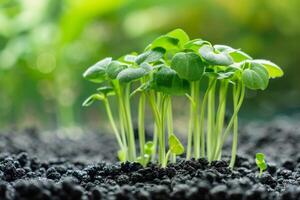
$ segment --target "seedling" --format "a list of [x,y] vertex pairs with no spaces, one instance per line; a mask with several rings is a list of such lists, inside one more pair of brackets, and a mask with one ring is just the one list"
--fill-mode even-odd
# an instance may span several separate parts
[[257,153],[256,156],[256,164],[259,169],[260,169],[259,176],[260,178],[262,175],[263,171],[267,169],[267,165],[265,161],[265,155],[262,153]]
[[168,139],[169,147],[169,149],[166,155],[166,157],[165,161],[162,166],[165,167],[166,167],[170,155],[173,154],[175,157],[183,154],[184,152],[184,147],[181,143],[179,139],[174,135],[170,135]]
[[[235,162],[238,142],[238,114],[243,102],[246,89],[255,90],[265,90],[269,83],[269,79],[280,77],[284,74],[280,67],[270,61],[259,59],[254,59],[243,51],[224,45],[213,45],[209,42],[201,39],[190,40],[189,36],[181,29],[176,29],[153,40],[142,53],[132,53],[115,60],[111,58],[104,58],[86,70],[83,75],[87,80],[99,84],[100,88],[84,102],[83,106],[89,106],[96,100],[101,100],[104,104],[111,125],[119,146],[118,156],[121,162],[128,161],[136,161],[145,166],[150,160],[157,161],[164,168],[169,161],[176,162],[176,157],[184,152],[184,148],[174,133],[173,126],[172,99],[174,95],[189,98],[189,119],[188,126],[186,159],[203,157],[207,158],[209,162],[221,159],[223,146],[231,132],[233,137],[230,166],[232,168]],[[131,99],[134,95],[139,97],[138,107],[138,135],[139,150],[137,154],[131,114]],[[154,119],[153,140],[145,143],[145,124],[146,106],[150,107]],[[110,110],[110,98],[117,98],[118,117]],[[227,125],[224,123],[225,114],[232,103],[232,115]],[[169,149],[166,153],[166,138],[168,138]]]

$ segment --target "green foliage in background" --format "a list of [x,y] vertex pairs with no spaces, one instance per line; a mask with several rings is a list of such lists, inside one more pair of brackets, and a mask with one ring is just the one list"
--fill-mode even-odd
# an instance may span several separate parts
[[[221,43],[225,41],[235,47],[241,47],[255,57],[265,57],[284,66],[287,75],[281,81],[274,81],[268,94],[250,93],[249,98],[256,95],[260,97],[248,101],[256,106],[260,105],[264,113],[275,112],[269,108],[271,104],[278,108],[295,110],[299,105],[298,63],[300,50],[298,46],[300,35],[299,12],[300,2],[296,0],[268,0],[264,1],[256,0],[237,1],[233,0],[197,0],[175,1],[167,0],[157,1],[117,0],[111,1],[97,0],[0,0],[0,127],[39,124],[50,127],[57,126],[72,126],[76,122],[85,124],[90,123],[97,125],[99,119],[92,109],[84,114],[80,106],[83,98],[92,91],[92,86],[80,78],[85,66],[89,65],[103,57],[110,55],[116,57],[133,49],[143,50],[144,46],[150,42],[152,38],[177,27],[182,27],[193,37],[200,35],[214,43]],[[158,75],[157,81],[161,80]],[[161,90],[167,89],[163,86]]]

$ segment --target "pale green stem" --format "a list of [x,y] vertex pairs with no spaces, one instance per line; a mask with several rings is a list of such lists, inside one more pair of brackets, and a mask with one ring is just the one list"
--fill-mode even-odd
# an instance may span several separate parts
[[225,114],[226,110],[226,101],[228,86],[228,81],[226,80],[222,80],[221,83],[219,91],[219,103],[217,112],[216,123],[215,136],[216,134],[216,144],[214,150],[214,154],[213,152],[214,158],[212,159],[217,160],[216,154],[215,156],[218,147],[221,142],[222,137],[222,133],[224,125]]
[[151,158],[152,163],[154,160],[155,162],[157,150],[158,136],[158,131],[159,133],[158,129],[159,129],[157,124],[158,123],[154,122],[153,137],[153,150]]
[[133,161],[132,155],[131,153],[130,142],[129,131],[127,118],[126,111],[124,103],[123,92],[123,87],[120,85],[116,85],[118,101],[119,102],[120,114],[120,121],[122,125],[123,123],[124,132],[125,138],[126,136],[126,141],[128,142],[126,148],[126,156],[129,161]]
[[243,84],[244,83],[239,83],[242,84],[241,88],[241,92],[240,96],[236,109],[233,114],[223,134],[222,140],[219,146],[218,147],[216,155],[216,156],[218,159],[221,155],[221,153],[223,145],[226,140],[231,129],[234,121],[234,119],[237,115],[240,109],[244,99],[245,92],[245,88]]
[[205,120],[205,115],[207,103],[208,95],[211,89],[214,84],[213,82],[210,82],[208,88],[205,93],[202,102],[200,112],[200,124],[199,128],[200,129],[201,145],[201,157],[204,158],[205,156],[205,146],[206,148],[205,139],[205,130],[204,126]]
[[171,151],[169,150],[166,155],[166,159],[165,160],[162,164],[162,168],[165,168],[166,167],[168,163],[169,157],[171,155]]
[[165,148],[165,124],[166,106],[166,100],[167,96],[163,95],[162,97],[161,106],[161,115],[160,120],[161,118],[161,130],[159,136],[158,134],[159,151],[159,163],[162,164],[165,162],[166,151]]
[[216,139],[214,134],[215,116],[215,91],[216,83],[212,78],[209,82],[214,81],[213,85],[208,95],[208,101],[207,108],[208,106],[207,121],[207,157],[209,162],[211,162],[213,158],[213,150],[215,145],[215,141]]
[[[192,155],[193,137],[194,128],[193,124],[194,120],[193,121],[194,111],[194,104],[193,100],[190,101],[189,120],[188,137],[187,151],[186,155],[186,159],[188,160],[190,159]],[[191,97],[195,96],[194,93],[193,84],[191,87]]]
[[111,125],[114,132],[119,146],[121,150],[124,150],[124,147],[121,139],[120,134],[117,127],[111,111],[110,105],[108,100],[106,99],[108,98],[104,98],[103,100],[107,114]]
[[[167,117],[167,121],[168,131],[168,136],[170,136],[174,134],[173,123],[172,105],[172,100],[170,96],[168,99]],[[176,155],[173,155],[172,153],[171,158],[171,162],[175,163],[176,161]]]
[[150,106],[151,107],[155,123],[154,132],[154,136],[153,141],[154,147],[152,157],[152,161],[154,161],[156,157],[157,146],[158,136],[159,134],[160,136],[161,127],[160,129],[161,124],[160,113],[158,107],[158,106],[155,101],[155,95],[153,91],[151,91],[148,93]]
[[[122,85],[119,85],[117,92],[118,97],[122,114],[123,121],[127,139],[128,143],[127,150],[127,156],[129,161],[135,161],[135,145],[133,131],[131,123],[131,119],[130,108],[130,106],[128,110],[127,100],[125,99],[129,99],[129,91],[130,90],[126,89],[124,94],[123,91],[124,89]],[[126,85],[127,88],[130,87],[129,85]],[[130,116],[130,120],[129,118]]]
[[135,142],[134,132],[132,122],[131,110],[130,103],[130,84],[126,84],[125,91],[124,99],[125,103],[126,112],[127,118],[129,135],[129,139],[130,143],[129,146],[131,150],[132,161],[135,161],[136,157]]
[[[233,136],[232,147],[231,158],[229,167],[232,168],[233,168],[235,163],[236,157],[237,148],[238,140],[238,116],[237,114],[234,118],[233,127]],[[234,113],[236,109],[237,109],[240,89],[240,83],[237,87],[236,84],[233,89],[233,97],[234,111]]]
[[124,120],[122,114],[122,107],[119,101],[118,105],[119,109],[119,119],[121,134],[122,142],[124,147],[124,151],[127,152],[127,142],[125,130],[124,124]]
[[194,90],[194,96],[192,97],[194,102],[194,108],[193,117],[194,123],[193,121],[194,127],[194,155],[195,159],[199,159],[200,157],[200,131],[199,120],[199,116],[200,92],[200,81],[196,81],[191,84],[195,85],[193,86]]
[[140,151],[140,155],[142,159],[142,163],[145,164],[144,154],[145,154],[144,146],[145,146],[145,112],[145,102],[146,100],[145,95],[146,94],[142,93],[141,94],[139,101],[138,119],[138,131],[139,135]]

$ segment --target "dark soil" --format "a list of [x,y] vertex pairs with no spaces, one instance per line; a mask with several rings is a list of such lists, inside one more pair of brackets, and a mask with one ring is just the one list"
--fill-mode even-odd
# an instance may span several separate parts
[[[114,138],[110,135],[97,134],[89,132],[81,136],[75,129],[72,137],[61,137],[59,132],[41,133],[37,130],[31,129],[19,132],[15,131],[7,132],[0,135],[0,181],[0,200],[24,199],[33,200],[38,199],[73,200],[87,199],[91,200],[106,199],[139,199],[143,200],[154,199],[158,200],[171,199],[180,200],[189,199],[212,200],[216,199],[225,200],[258,200],[263,199],[274,200],[278,199],[287,200],[300,199],[300,125],[286,120],[276,120],[263,124],[254,124],[248,125],[240,130],[240,142],[239,149],[240,155],[237,159],[236,166],[233,171],[228,169],[228,160],[217,161],[210,164],[204,159],[185,161],[180,158],[176,164],[169,164],[167,168],[163,169],[154,164],[150,164],[145,168],[136,163],[116,164]],[[265,153],[268,164],[268,169],[260,179],[254,158],[257,152]]]

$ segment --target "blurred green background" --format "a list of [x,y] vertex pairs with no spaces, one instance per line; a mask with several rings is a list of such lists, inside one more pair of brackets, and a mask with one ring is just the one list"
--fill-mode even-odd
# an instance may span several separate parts
[[0,127],[23,126],[38,126],[47,128],[72,126],[77,125],[96,127],[100,121],[105,119],[105,115],[99,115],[100,108],[99,104],[87,109],[80,106],[84,98],[94,91],[97,86],[82,79],[82,73],[86,68],[102,58],[108,56],[117,57],[133,51],[141,51],[154,38],[175,28],[182,28],[193,38],[202,38],[212,42],[226,44],[236,48],[241,48],[254,57],[269,59],[281,66],[285,72],[285,76],[276,80],[272,80],[268,89],[262,92],[248,93],[241,113],[243,117],[252,119],[263,118],[268,119],[281,113],[289,114],[298,113],[300,106],[299,64],[300,60],[300,0],[180,0],[176,1],[172,0],[0,0]]

